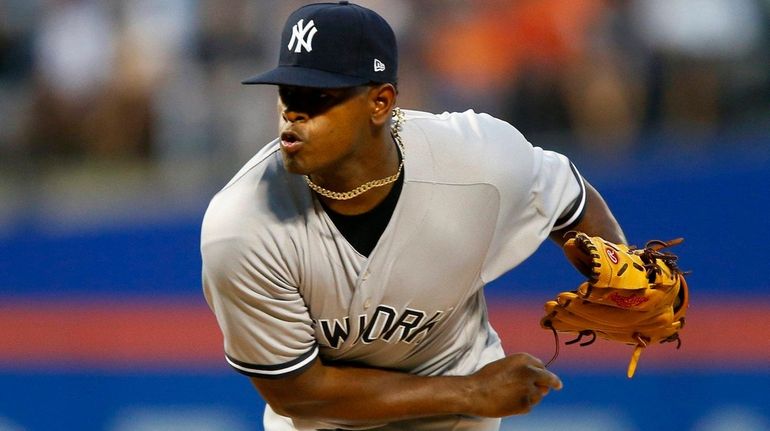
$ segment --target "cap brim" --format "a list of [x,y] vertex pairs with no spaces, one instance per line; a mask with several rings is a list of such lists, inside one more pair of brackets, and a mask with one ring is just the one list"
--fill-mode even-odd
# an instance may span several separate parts
[[285,85],[320,88],[340,88],[358,86],[368,83],[368,79],[359,77],[355,77],[344,75],[313,69],[291,66],[280,66],[272,70],[243,80],[242,84],[249,85],[262,84],[281,85]]

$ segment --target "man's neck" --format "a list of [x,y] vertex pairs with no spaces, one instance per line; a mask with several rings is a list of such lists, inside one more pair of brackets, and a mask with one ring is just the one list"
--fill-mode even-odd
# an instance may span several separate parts
[[[310,175],[311,180],[317,185],[332,191],[341,192],[347,192],[373,180],[380,180],[398,173],[401,156],[397,147],[389,132],[380,142],[374,145],[373,151],[364,158],[365,162],[352,167],[346,172],[336,172],[332,175]],[[328,208],[340,214],[347,215],[355,215],[367,212],[378,205],[386,197],[393,187],[392,183],[373,188],[351,199],[340,200],[316,194]],[[380,160],[379,164],[376,160]]]

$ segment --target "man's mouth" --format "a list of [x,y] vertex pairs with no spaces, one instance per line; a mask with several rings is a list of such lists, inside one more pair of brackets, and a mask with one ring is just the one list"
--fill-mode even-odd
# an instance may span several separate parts
[[281,141],[281,147],[284,152],[289,153],[293,153],[299,150],[303,143],[299,136],[295,133],[290,131],[286,131],[281,133],[280,137]]

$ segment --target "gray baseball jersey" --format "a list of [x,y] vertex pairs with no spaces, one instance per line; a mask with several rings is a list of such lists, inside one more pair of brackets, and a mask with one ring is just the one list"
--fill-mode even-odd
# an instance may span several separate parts
[[[202,227],[203,285],[205,295],[223,333],[226,361],[239,372],[252,376],[276,378],[302,370],[318,356],[327,361],[344,361],[424,375],[467,375],[504,355],[498,336],[488,322],[482,287],[528,258],[552,231],[570,225],[582,214],[585,198],[583,180],[565,156],[530,145],[513,126],[487,115],[468,112],[436,115],[405,110],[406,118],[401,134],[405,147],[404,186],[389,223],[369,257],[361,255],[345,240],[300,176],[285,172],[277,140],[260,150],[210,202]],[[266,426],[267,430],[332,428],[346,425],[313,423],[279,417],[267,407]],[[421,422],[436,429],[436,421],[461,421],[456,429],[495,430],[499,421],[470,418],[438,418],[410,423],[409,429],[420,429]]]

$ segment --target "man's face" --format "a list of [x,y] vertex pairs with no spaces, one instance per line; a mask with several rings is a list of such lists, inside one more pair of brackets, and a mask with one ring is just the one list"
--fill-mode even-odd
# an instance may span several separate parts
[[366,142],[366,138],[369,133],[369,86],[335,89],[324,89],[304,87],[280,86],[278,105],[280,114],[281,148],[285,168],[290,172],[298,174],[327,173],[340,168],[347,161],[354,160],[356,153]]

